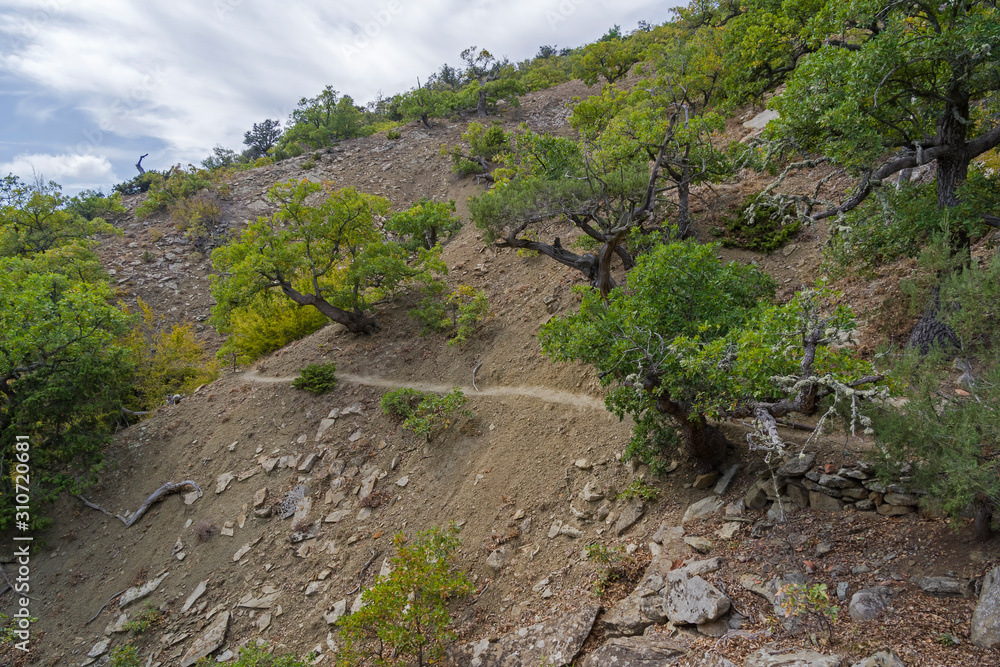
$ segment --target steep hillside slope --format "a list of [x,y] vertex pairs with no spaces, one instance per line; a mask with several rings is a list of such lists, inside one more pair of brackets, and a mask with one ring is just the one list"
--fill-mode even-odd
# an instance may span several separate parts
[[[133,621],[148,602],[163,613],[162,624],[134,639],[146,664],[176,665],[208,628],[231,613],[219,658],[258,637],[300,656],[317,649],[320,664],[331,665],[336,628],[327,622],[340,601],[353,605],[361,587],[371,586],[392,550],[392,536],[456,522],[462,529],[458,565],[469,573],[477,593],[454,607],[463,642],[498,637],[509,630],[600,603],[607,609],[631,591],[665,538],[659,527],[681,526],[685,509],[710,493],[680,456],[675,470],[660,479],[620,459],[631,428],[604,410],[601,391],[591,369],[543,359],[535,334],[548,317],[574,307],[580,275],[545,259],[493,251],[469,224],[443,248],[451,287],[466,283],[489,293],[492,318],[462,349],[446,346],[442,335],[421,336],[402,299],[381,312],[383,333],[359,338],[332,324],[239,372],[225,371],[221,379],[115,435],[101,484],[85,496],[112,514],[128,515],[164,482],[194,481],[203,495],[170,495],[129,527],[73,498],[60,499],[35,564],[35,648],[25,664],[81,665],[102,641],[121,646],[130,636],[111,627],[124,614]],[[1000,547],[972,545],[968,533],[954,534],[942,520],[913,513],[890,519],[863,512],[822,513],[808,509],[794,512],[783,525],[752,509],[726,525],[719,515],[684,523],[684,532],[698,548],[723,559],[724,568],[706,576],[731,597],[741,628],[718,640],[719,629],[653,625],[652,635],[671,636],[688,651],[681,664],[710,664],[720,655],[738,662],[765,644],[809,646],[808,635],[785,633],[771,606],[738,582],[794,572],[854,591],[880,583],[897,588],[892,616],[873,624],[854,624],[843,605],[837,644],[824,648],[855,660],[890,647],[909,664],[976,665],[1000,659],[968,644],[968,627],[975,598],[929,599],[913,581],[926,573],[974,580],[1000,561]],[[396,143],[379,136],[349,141],[319,155],[317,167],[302,169],[306,156],[235,176],[225,221],[231,228],[268,207],[261,195],[276,181],[302,176],[385,195],[400,209],[425,196],[455,199],[467,219],[466,199],[482,187],[453,175],[439,147],[459,142],[464,123],[442,121],[431,130],[408,125]],[[207,257],[196,255],[162,216],[144,220],[126,219],[124,238],[108,240],[101,254],[129,299],[140,296],[175,321],[204,321],[210,310]],[[460,385],[469,397],[474,415],[428,441],[404,432],[378,408],[384,389],[403,385],[438,392]],[[510,128],[523,121],[535,130],[566,131],[567,102],[589,89],[575,81],[525,98],[520,108],[506,110],[501,120]],[[815,279],[820,231],[802,235],[791,253],[762,257],[731,250],[723,254],[759,262],[791,289]],[[592,591],[598,568],[586,557],[587,544],[618,546],[632,557],[624,579],[599,599]],[[334,392],[318,397],[290,388],[290,381],[306,363],[335,361],[340,379]],[[820,460],[835,469],[860,457],[872,443],[840,437],[820,441]],[[730,456],[742,469],[723,501],[740,500],[765,467],[759,455],[739,449]],[[128,587],[160,580],[150,596],[126,606],[103,603]],[[660,493],[641,507],[616,495],[640,478]],[[297,515],[282,519],[277,505],[303,484]],[[721,188],[732,205],[753,186],[743,181]],[[589,654],[606,639],[600,620],[583,649]],[[744,441],[743,424],[722,425],[734,444]],[[936,641],[945,632],[961,640],[956,648]],[[789,441],[803,442],[804,432],[788,430]],[[683,543],[678,554],[690,558],[696,551]],[[202,325],[211,346],[220,341]]]

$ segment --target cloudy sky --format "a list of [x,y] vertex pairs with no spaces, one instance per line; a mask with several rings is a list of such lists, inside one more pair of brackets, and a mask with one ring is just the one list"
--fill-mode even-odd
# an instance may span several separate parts
[[299,98],[315,95],[327,84],[363,103],[377,96],[407,90],[445,63],[460,65],[459,52],[472,44],[517,61],[533,56],[540,45],[575,46],[598,39],[614,23],[629,31],[640,21],[665,22],[678,0],[646,2],[635,0],[289,0],[282,3],[248,0],[3,0],[0,10],[0,177],[10,172],[31,180],[33,172],[63,184],[67,192],[102,187],[133,177],[138,155],[149,153],[142,166],[161,169],[175,163],[199,163],[218,144],[240,150],[243,132],[264,118],[286,119]]

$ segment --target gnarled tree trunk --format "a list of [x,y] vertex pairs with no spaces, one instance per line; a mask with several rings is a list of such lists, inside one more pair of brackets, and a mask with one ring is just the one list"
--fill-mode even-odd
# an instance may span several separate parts
[[[670,415],[679,427],[687,453],[695,461],[698,472],[706,472],[723,467],[729,442],[719,429],[709,424],[704,415],[699,413],[691,414],[690,407],[672,399],[667,392],[661,391],[657,397],[656,407],[659,412]],[[647,378],[644,384],[646,391],[657,391],[659,382],[655,380]]]
[[354,334],[373,334],[381,330],[381,326],[376,319],[361,312],[350,312],[334,306],[321,297],[311,294],[304,294],[294,289],[290,283],[283,282],[279,285],[285,295],[300,306],[313,306],[324,315],[333,321],[341,324]]

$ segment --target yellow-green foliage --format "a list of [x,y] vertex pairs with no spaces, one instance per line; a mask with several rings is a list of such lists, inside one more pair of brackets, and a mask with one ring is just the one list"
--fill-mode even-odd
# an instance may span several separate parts
[[455,335],[448,341],[449,345],[461,345],[474,333],[480,323],[488,316],[489,308],[488,299],[485,292],[466,285],[460,285],[448,298],[448,307],[454,310],[455,326]]
[[153,174],[150,178],[150,185],[146,199],[136,210],[136,216],[141,217],[146,217],[157,211],[171,207],[203,190],[211,188],[216,190],[225,191],[225,186],[213,179],[212,175],[209,171],[189,165],[187,170],[177,167],[164,174]]
[[171,218],[178,230],[184,232],[186,237],[199,247],[211,238],[210,229],[222,221],[222,213],[217,197],[212,193],[205,190],[192,196],[178,201],[170,206]]
[[200,385],[212,381],[218,377],[217,363],[206,358],[205,351],[195,336],[191,323],[167,327],[162,316],[157,316],[148,304],[138,299],[138,322],[134,329],[121,341],[122,346],[128,349],[137,368],[134,384],[137,403],[140,409],[151,409],[161,404],[166,395],[190,393]]
[[258,294],[249,304],[233,309],[226,331],[229,337],[218,353],[219,358],[230,358],[233,354],[240,363],[247,363],[276,350],[317,330],[330,320],[314,308],[302,308],[272,292]]

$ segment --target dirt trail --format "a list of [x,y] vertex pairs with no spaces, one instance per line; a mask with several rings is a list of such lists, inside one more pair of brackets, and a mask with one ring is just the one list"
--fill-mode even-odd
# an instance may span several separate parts
[[[539,386],[502,386],[477,389],[473,387],[454,384],[438,384],[422,382],[400,381],[387,378],[346,373],[337,373],[337,380],[369,386],[388,388],[397,388],[404,387],[426,392],[447,393],[458,387],[469,397],[482,396],[520,396],[533,398],[549,403],[568,405],[588,409],[605,410],[604,399],[585,394],[577,394]],[[241,373],[242,381],[270,384],[290,383],[296,376],[274,377],[263,376],[253,370]]]

